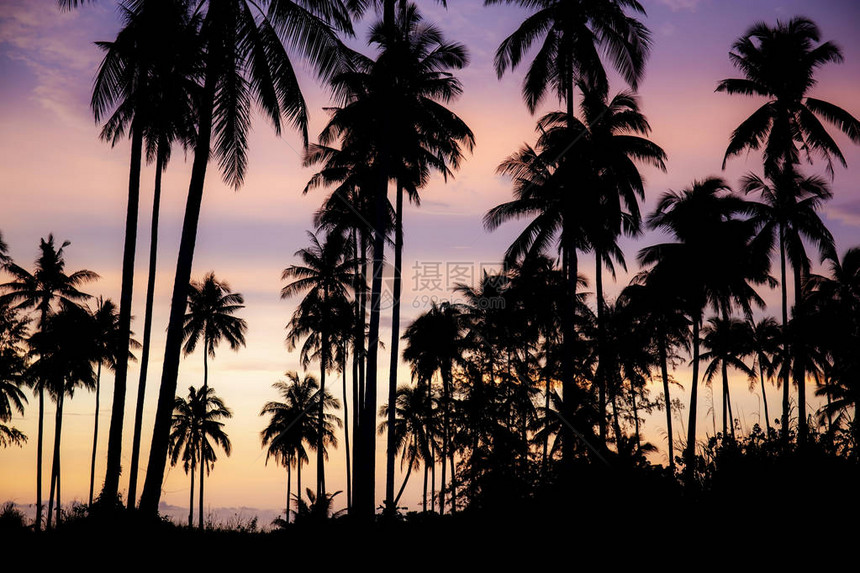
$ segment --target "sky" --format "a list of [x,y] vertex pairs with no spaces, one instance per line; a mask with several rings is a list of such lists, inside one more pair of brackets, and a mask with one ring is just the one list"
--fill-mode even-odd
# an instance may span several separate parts
[[[113,39],[120,26],[114,2],[102,0],[70,13],[59,12],[54,1],[0,0],[0,229],[15,262],[31,270],[40,239],[52,233],[58,241],[70,240],[66,252],[67,270],[91,269],[102,277],[86,290],[118,301],[130,147],[125,141],[112,148],[101,140],[89,107],[90,89],[101,55],[94,41]],[[263,118],[255,116],[247,178],[238,192],[223,184],[213,163],[208,171],[192,276],[199,279],[210,270],[246,298],[247,345],[237,353],[220,346],[210,364],[210,384],[235,413],[226,428],[233,444],[233,455],[220,457],[206,485],[207,507],[283,508],[285,470],[266,463],[258,434],[267,421],[258,415],[264,402],[278,398],[271,385],[289,370],[301,370],[297,352],[287,351],[284,328],[297,301],[280,299],[282,269],[299,261],[293,253],[307,246],[312,217],[324,197],[321,191],[301,192],[313,171],[302,167],[300,136],[286,131],[279,139]],[[845,63],[823,67],[811,95],[833,102],[860,117],[860,3],[849,0],[642,0],[654,43],[638,96],[653,129],[649,137],[668,153],[667,174],[647,167],[644,213],[650,212],[662,192],[685,188],[695,180],[718,174],[734,186],[745,172],[761,170],[759,153],[742,154],[720,169],[730,132],[762,102],[714,92],[719,79],[739,76],[727,57],[732,43],[753,24],[804,15],[819,24],[823,39],[838,43]],[[434,300],[457,300],[449,288],[498,267],[504,251],[526,222],[511,222],[488,234],[480,221],[488,209],[511,198],[511,183],[494,172],[499,163],[525,143],[534,143],[536,118],[560,105],[551,95],[532,116],[520,96],[524,67],[497,79],[492,58],[500,42],[514,30],[527,12],[512,6],[483,7],[482,0],[450,0],[447,8],[422,0],[419,9],[451,39],[465,44],[471,57],[468,67],[458,73],[465,91],[451,107],[475,132],[476,147],[452,180],[433,179],[421,193],[421,206],[405,209],[403,328]],[[177,149],[164,178],[151,364],[145,411],[142,463],[145,467],[156,400],[172,284],[191,159]],[[81,391],[66,406],[62,443],[64,499],[86,500],[95,395]],[[850,168],[837,167],[832,186],[834,196],[821,213],[835,237],[839,253],[860,244],[860,194],[857,178],[860,150],[842,135],[835,135]],[[31,399],[23,417],[16,415],[12,423],[31,437],[26,447],[0,449],[0,501],[35,502],[36,399]],[[153,167],[143,171],[132,328],[141,331],[148,253]],[[311,114],[311,140],[323,128],[330,99],[302,61],[300,79]],[[748,393],[746,380],[734,379],[736,409],[747,427],[759,420],[760,396]],[[187,507],[188,480],[179,466],[168,471],[162,498],[167,504]],[[103,477],[111,388],[110,375],[102,381],[97,487]],[[123,468],[128,468],[138,368],[130,365]],[[202,384],[202,355],[197,353],[182,359],[178,389]],[[665,463],[665,424],[660,413],[645,422],[646,437],[661,447],[656,462]],[[332,488],[346,489],[342,448],[332,452],[326,476]],[[637,249],[662,239],[648,233],[622,243],[633,274]],[[414,478],[402,502],[411,509],[419,508],[419,478]],[[366,52],[367,16],[350,45]],[[627,283],[627,272],[605,284],[610,299]],[[779,294],[776,290],[762,292],[772,315],[779,313]],[[711,427],[706,399],[699,412],[703,433]],[[593,260],[583,255],[580,272],[592,277]],[[378,502],[383,497],[382,463],[378,463]],[[390,317],[385,317],[381,339],[390,338]],[[613,75],[612,94],[627,88]],[[381,352],[381,371],[388,372],[388,352]],[[689,378],[682,366],[674,374],[681,383]],[[401,364],[401,380],[408,380],[408,369]],[[46,419],[52,419],[53,406],[46,407]],[[310,481],[314,465],[304,469]],[[775,388],[768,397],[776,405]]]

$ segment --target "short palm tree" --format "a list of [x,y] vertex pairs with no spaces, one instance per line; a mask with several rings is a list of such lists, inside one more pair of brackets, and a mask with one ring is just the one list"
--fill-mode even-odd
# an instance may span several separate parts
[[749,379],[754,379],[755,375],[751,368],[744,363],[744,358],[750,351],[748,341],[749,333],[746,321],[724,316],[722,318],[712,317],[702,330],[702,342],[706,350],[699,358],[707,363],[702,377],[709,385],[719,370],[722,376],[722,432],[724,437],[734,436],[734,425],[728,379],[728,368],[731,367],[747,375]]
[[779,361],[779,356],[782,351],[781,341],[782,337],[782,329],[774,317],[765,317],[754,323],[751,320],[748,326],[749,330],[751,349],[755,359],[755,366],[759,376],[767,435],[771,436],[771,420],[769,412],[766,392],[765,379],[771,380],[776,372]]
[[[240,293],[233,293],[227,283],[216,279],[213,272],[209,272],[201,282],[192,281],[189,286],[188,301],[188,311],[186,315],[183,330],[185,342],[183,348],[185,355],[192,354],[202,340],[204,360],[204,379],[200,393],[205,395],[208,390],[208,357],[215,358],[215,348],[222,340],[227,342],[232,350],[237,351],[245,344],[246,321],[236,316],[236,312],[244,307],[244,299]],[[200,526],[202,527],[202,518],[205,473],[200,469]]]
[[[10,282],[0,285],[0,304],[7,304],[16,309],[35,309],[38,313],[38,329],[42,330],[47,322],[48,318],[60,303],[77,303],[87,299],[91,296],[79,290],[80,286],[98,278],[97,274],[89,270],[82,270],[67,274],[65,270],[64,249],[71,244],[66,240],[58,249],[54,241],[53,235],[49,234],[48,239],[40,240],[40,254],[35,263],[35,269],[32,274],[14,263],[8,263],[4,268],[14,279]],[[36,527],[40,529],[42,518],[42,464],[44,405],[44,392],[48,382],[44,380],[35,380],[35,386],[39,401],[37,445],[37,480]]]
[[187,312],[184,319],[183,332],[184,343],[183,350],[185,355],[193,353],[201,341],[203,342],[204,368],[203,390],[208,387],[208,358],[215,358],[215,349],[221,341],[226,341],[232,350],[237,351],[245,344],[245,334],[248,329],[245,320],[234,315],[244,307],[244,299],[241,294],[232,292],[227,282],[216,279],[214,272],[209,272],[201,282],[191,281],[189,288]]
[[[232,449],[231,442],[223,429],[224,423],[221,421],[232,417],[232,413],[210,387],[198,391],[191,385],[187,398],[176,396],[170,439],[170,457],[171,465],[175,465],[181,458],[185,472],[191,474],[189,505],[189,527],[193,526],[194,480],[194,469],[208,473],[217,459],[215,446],[220,447],[229,456]],[[201,530],[204,528],[202,478],[201,481],[198,526]]]

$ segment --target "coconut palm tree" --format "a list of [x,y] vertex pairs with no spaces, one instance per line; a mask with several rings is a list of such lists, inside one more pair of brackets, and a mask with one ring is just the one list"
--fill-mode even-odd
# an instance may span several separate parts
[[[66,240],[59,248],[55,245],[53,235],[49,233],[48,240],[40,239],[40,256],[36,259],[34,273],[30,273],[23,268],[11,262],[5,266],[5,270],[14,277],[12,281],[0,285],[0,304],[10,305],[15,309],[35,309],[38,313],[38,330],[43,330],[50,315],[59,304],[78,303],[91,297],[77,288],[99,277],[92,271],[84,269],[68,274],[65,270],[64,249],[71,244]],[[37,446],[37,500],[36,527],[40,529],[42,518],[42,459],[44,416],[44,393],[47,384],[47,380],[35,380],[35,387],[39,400]]]
[[[301,292],[308,292],[295,312],[288,328],[288,344],[292,350],[300,338],[307,338],[301,354],[305,367],[309,364],[314,351],[318,351],[320,364],[320,391],[325,394],[326,373],[339,363],[343,365],[343,359],[338,360],[337,354],[343,347],[336,338],[347,332],[352,321],[352,308],[348,300],[348,288],[353,285],[355,261],[344,258],[345,242],[341,235],[330,233],[322,244],[313,233],[308,233],[312,247],[295,252],[304,264],[287,267],[282,274],[282,280],[295,279],[281,289],[281,298],[285,299]],[[317,496],[325,494],[324,459],[325,449],[321,442],[317,447]],[[324,404],[320,401],[317,416],[320,428],[324,422]]]
[[203,342],[204,372],[203,389],[208,388],[208,357],[215,358],[215,349],[222,341],[226,341],[232,350],[237,351],[245,344],[245,334],[247,330],[246,320],[233,315],[244,307],[244,299],[241,294],[232,292],[227,282],[217,280],[213,272],[209,272],[202,281],[191,281],[189,287],[187,312],[184,319],[183,332],[184,345],[182,350],[186,356],[196,350],[198,343]]
[[710,384],[719,369],[722,376],[722,431],[724,438],[730,436],[734,439],[734,425],[728,381],[728,368],[731,367],[745,374],[751,379],[755,379],[755,373],[744,363],[744,358],[749,352],[747,322],[737,319],[724,316],[710,318],[702,330],[702,342],[706,351],[700,354],[700,359],[708,363],[703,374],[704,381]]
[[95,375],[93,364],[101,358],[96,338],[95,323],[89,311],[73,303],[64,303],[58,312],[50,314],[40,329],[31,336],[29,344],[33,353],[38,356],[30,366],[29,376],[43,384],[56,403],[54,444],[47,519],[47,527],[51,528],[54,497],[56,492],[57,526],[61,519],[61,506],[60,451],[65,400],[66,396],[73,397],[75,390],[82,387],[92,389],[95,385]]
[[815,23],[805,17],[796,17],[786,22],[779,20],[774,28],[763,22],[758,22],[748,29],[733,45],[729,58],[745,77],[721,80],[715,91],[764,98],[768,100],[734,130],[725,154],[723,166],[729,158],[749,149],[762,149],[766,177],[776,176],[785,166],[797,164],[803,155],[810,159],[815,155],[825,160],[828,170],[832,175],[834,156],[844,167],[847,163],[836,143],[826,130],[820,119],[834,126],[856,143],[860,143],[860,122],[845,110],[835,105],[807,95],[817,83],[815,72],[827,63],[841,63],[843,58],[840,48],[831,42],[820,42],[820,31]]
[[285,44],[307,58],[315,71],[324,78],[332,77],[344,63],[342,44],[335,34],[336,29],[352,34],[349,10],[338,0],[320,0],[309,7],[291,2],[230,0],[226,2],[205,2],[199,7],[206,12],[201,27],[201,38],[206,54],[202,69],[203,85],[197,112],[198,132],[194,147],[194,160],[178,256],[165,349],[165,358],[147,474],[140,508],[151,514],[156,513],[161,493],[178,371],[184,318],[206,172],[210,155],[217,158],[225,180],[237,189],[243,182],[247,166],[247,152],[251,104],[256,103],[280,133],[284,122],[296,128],[307,142],[307,111]]
[[500,4],[514,4],[533,11],[513,34],[507,37],[497,49],[495,57],[495,68],[500,79],[508,69],[515,70],[534,43],[540,42],[540,46],[524,78],[522,92],[529,111],[533,113],[550,89],[565,103],[568,116],[572,118],[574,110],[573,96],[576,83],[582,79],[602,92],[608,91],[607,75],[600,56],[600,50],[611,60],[616,71],[635,90],[644,73],[645,62],[650,50],[650,33],[642,23],[629,13],[645,15],[645,10],[637,0],[535,0],[485,0],[485,5]]
[[[740,184],[745,194],[757,194],[760,200],[752,205],[754,211],[752,219],[757,226],[761,241],[779,253],[782,314],[782,328],[786,328],[788,323],[787,276],[786,261],[790,262],[794,271],[795,311],[800,310],[803,285],[810,268],[810,262],[806,252],[805,243],[810,243],[816,247],[822,258],[835,258],[835,244],[832,235],[819,216],[818,210],[833,195],[823,178],[812,176],[806,178],[789,166],[765,180],[754,174],[745,175]],[[783,405],[782,426],[784,439],[788,439],[789,417],[789,356],[788,337],[783,337]],[[798,386],[798,408],[803,413],[806,409],[805,376],[795,368],[795,380]],[[799,433],[802,439],[806,433],[805,415],[798,416]]]
[[[184,346],[183,350],[185,355],[192,354],[202,339],[204,353],[204,373],[203,384],[200,393],[205,395],[208,389],[208,357],[215,358],[215,348],[223,340],[227,342],[232,350],[237,351],[245,344],[246,321],[233,315],[243,307],[244,299],[240,293],[233,293],[227,283],[216,279],[213,272],[209,272],[201,282],[192,281],[189,286],[188,299],[188,311],[185,317],[183,329]],[[200,502],[199,507],[201,528],[203,517],[204,473],[201,468],[200,475]]]
[[22,445],[28,438],[19,430],[4,423],[11,421],[14,411],[24,415],[24,404],[28,402],[26,396],[20,388],[28,382],[25,376],[27,368],[27,362],[25,348],[29,320],[18,316],[16,312],[6,304],[0,302],[0,446],[5,447],[12,445]]
[[734,302],[748,314],[752,303],[762,306],[763,302],[749,283],[767,282],[769,265],[765,250],[753,241],[754,228],[749,220],[737,218],[751,210],[746,202],[731,194],[731,190],[721,178],[709,178],[679,192],[664,193],[648,221],[649,227],[669,232],[677,241],[645,247],[639,254],[640,262],[648,267],[658,283],[673,290],[683,302],[685,312],[692,322],[692,379],[685,470],[688,484],[692,485],[696,470],[696,417],[700,352],[700,333],[706,305],[727,313]]
[[750,348],[753,353],[755,361],[754,366],[758,372],[760,381],[767,435],[771,436],[771,420],[768,407],[765,383],[765,379],[772,379],[776,372],[779,355],[782,351],[781,341],[782,335],[782,330],[778,322],[772,317],[765,317],[756,322],[748,322]]
[[416,386],[401,385],[398,389],[395,405],[396,414],[394,428],[390,427],[389,405],[384,403],[380,410],[380,415],[383,419],[379,426],[378,434],[382,435],[389,431],[395,436],[396,452],[401,455],[401,471],[406,465],[406,474],[393,502],[393,508],[396,509],[407,484],[412,470],[420,468],[422,462],[426,464],[432,459],[431,442],[434,438],[432,402],[429,395],[430,385],[424,382]]
[[[91,312],[91,325],[93,341],[96,346],[94,360],[96,364],[96,372],[94,390],[96,397],[94,420],[93,443],[91,462],[89,497],[88,505],[92,505],[93,501],[95,478],[95,467],[99,425],[100,385],[103,364],[113,371],[121,353],[126,353],[126,360],[136,360],[130,349],[138,349],[141,345],[130,336],[125,337],[120,334],[119,327],[119,313],[117,307],[110,299],[102,300],[100,296],[96,310]],[[123,351],[123,344],[128,342],[128,347]]]
[[[194,470],[198,468],[201,473],[209,473],[217,457],[214,445],[221,448],[228,457],[231,453],[232,445],[223,428],[224,424],[221,420],[232,418],[232,413],[211,388],[203,388],[198,391],[191,385],[187,399],[176,396],[170,440],[170,455],[171,465],[175,465],[181,457],[185,471],[191,473],[189,520],[189,527],[192,527],[194,490]],[[202,478],[199,508],[198,528],[204,529],[203,514]]]

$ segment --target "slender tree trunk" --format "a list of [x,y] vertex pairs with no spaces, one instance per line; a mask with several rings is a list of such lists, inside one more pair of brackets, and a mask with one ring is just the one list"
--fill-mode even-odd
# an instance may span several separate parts
[[301,482],[301,471],[302,461],[300,455],[298,459],[297,470],[297,496],[300,501],[303,494],[302,495]]
[[784,444],[789,443],[790,403],[789,377],[790,371],[790,358],[787,330],[788,321],[787,298],[786,271],[785,230],[780,226],[780,237],[779,242],[781,269],[781,293],[782,315],[783,352],[782,375],[783,380],[782,415],[781,429]]
[[597,311],[597,318],[598,338],[597,342],[598,364],[596,372],[598,391],[598,417],[600,445],[605,448],[606,440],[606,389],[604,352],[605,342],[603,285],[602,276],[602,250],[595,247],[595,288]]
[[91,508],[93,504],[94,485],[95,473],[96,455],[98,438],[100,395],[100,380],[102,365],[100,360],[97,366],[97,372],[95,394],[95,409],[94,424],[93,443],[91,461],[90,482],[88,504]]
[[189,499],[189,508],[188,525],[189,529],[193,528],[194,499],[195,475],[195,467],[193,464],[191,467],[190,496]]
[[[803,352],[805,349],[805,344],[797,343],[794,349],[794,377],[797,385],[798,399],[798,444],[805,444],[808,434],[808,428],[806,408],[806,376]],[[805,310],[803,302],[803,298],[802,289],[804,280],[803,273],[803,269],[795,264],[794,272],[795,306],[795,319],[803,323]]]
[[[61,386],[57,399],[57,406],[55,414],[55,432],[53,449],[52,464],[50,479],[50,488],[47,518],[47,528],[51,530],[55,496],[56,492],[57,507],[59,507],[58,476],[60,448],[60,442],[62,423],[62,402],[65,389]],[[57,515],[57,525],[59,525],[59,509]]]
[[348,512],[351,507],[351,473],[350,452],[349,413],[347,389],[347,374],[346,370],[347,358],[347,351],[346,344],[344,341],[343,348],[343,355],[344,357],[342,375],[343,394],[344,416],[344,437],[346,454],[345,458],[346,466],[347,508]]
[[637,453],[641,454],[640,424],[638,413],[638,408],[636,402],[636,390],[632,383],[630,389],[632,406],[634,417],[635,439],[636,449]]
[[767,435],[770,436],[771,428],[770,424],[770,420],[768,408],[764,375],[763,368],[761,364],[761,356],[759,359],[759,368],[760,380],[762,392],[762,398],[764,407],[766,427]]
[[134,273],[135,254],[137,235],[141,165],[142,161],[143,130],[136,126],[132,126],[132,149],[123,257],[121,290],[118,327],[120,339],[119,346],[121,350],[116,359],[111,420],[109,428],[106,472],[101,498],[106,504],[112,505],[118,501],[118,492],[121,469],[121,458],[123,427],[127,386],[128,358]]
[[696,461],[696,432],[699,360],[699,335],[701,320],[701,314],[693,318],[693,347],[691,393],[688,432],[685,459],[685,471],[686,483],[688,487],[692,487],[694,483],[696,473],[695,469]]
[[721,365],[722,383],[722,425],[723,437],[725,438],[729,435],[728,408],[729,395],[728,384],[727,367],[724,359]]
[[386,464],[386,505],[392,512],[396,512],[396,499],[393,504],[394,492],[396,446],[394,430],[396,418],[397,374],[399,359],[401,285],[402,275],[401,271],[403,240],[402,218],[403,202],[403,185],[398,181],[397,185],[395,219],[395,254],[393,288],[392,327],[389,376],[388,399],[389,408],[388,415],[387,449]]
[[[202,443],[205,438],[202,427],[200,429],[201,434],[200,437],[201,444],[200,459],[200,471],[199,475],[200,485],[198,509],[198,527],[201,532],[204,528],[204,478],[206,471],[206,464],[203,458],[203,452]],[[205,401],[208,393],[208,356],[213,343],[204,337],[204,376],[203,387],[201,391],[203,398],[203,410],[202,415],[205,415],[206,403]]]
[[[318,412],[318,421],[319,435],[317,447],[317,478],[316,491],[318,500],[324,499],[326,491],[325,488],[325,474],[324,459],[325,453],[324,434],[323,430],[324,426],[324,413],[325,393],[326,373],[328,369],[328,341],[325,327],[320,334],[322,339],[321,358],[320,397]],[[327,301],[327,291],[325,295]]]
[[667,422],[667,441],[670,470],[674,476],[675,469],[674,452],[672,422],[672,410],[670,394],[668,370],[668,360],[665,339],[661,337],[658,342],[658,349],[661,366],[661,372],[663,384],[664,398],[666,404]]
[[422,512],[425,513],[427,512],[427,501],[428,485],[429,465],[425,459],[423,471],[423,487],[422,508]]
[[[543,441],[542,464],[542,474],[544,478],[546,477],[548,465],[548,455],[549,433],[547,432]],[[550,400],[551,392],[550,377],[547,375],[545,382],[545,395],[544,397],[545,401],[544,406],[545,410],[544,413],[545,419],[549,416],[550,408]]]
[[571,470],[574,453],[573,445],[575,437],[569,425],[573,423],[575,385],[573,357],[574,353],[576,305],[576,287],[578,271],[578,264],[576,251],[571,240],[567,238],[563,230],[565,247],[564,253],[567,275],[567,291],[563,307],[565,315],[563,322],[562,385],[562,432],[563,436],[562,447],[563,466],[566,474]]
[[130,465],[127,507],[132,510],[135,506],[136,500],[143,412],[145,400],[145,393],[148,371],[156,272],[157,268],[157,253],[162,175],[164,168],[164,152],[160,143],[157,155],[151,226],[149,264],[145,308],[144,326],[140,362],[140,369],[133,432],[132,452]]
[[[144,512],[154,516],[157,512],[164,475],[183,335],[183,324],[187,301],[187,295],[192,266],[206,171],[209,156],[216,77],[214,70],[215,65],[210,63],[208,67],[199,112],[199,127],[178,255],[165,348],[164,363],[146,477],[139,507]],[[209,56],[217,62],[217,54]]]
[[456,507],[457,493],[455,478],[455,454],[452,447],[450,450],[449,455],[451,476],[450,477],[450,489],[451,511],[452,514],[457,511]]
[[353,495],[350,505],[350,513],[354,513],[355,493],[360,481],[358,466],[361,462],[360,453],[362,438],[360,430],[361,419],[363,415],[363,406],[365,386],[365,358],[364,345],[366,306],[366,238],[364,232],[354,232],[354,239],[357,251],[357,258],[360,262],[357,271],[356,283],[355,350],[353,358],[354,368],[353,397],[353,434],[354,442],[352,452],[352,466],[355,470],[352,474],[352,489]]
[[447,367],[442,369],[443,393],[443,438],[441,456],[441,462],[442,466],[441,470],[440,499],[440,514],[444,514],[445,508],[445,497],[447,486],[447,470],[446,466],[450,448],[450,419],[449,414],[451,390],[451,375],[450,371]]
[[291,492],[291,462],[288,458],[287,463],[287,492],[285,512],[285,521],[288,525],[290,522],[290,514]]
[[436,447],[435,442],[431,446],[431,456],[432,460],[431,469],[431,511],[435,511],[436,505],[436,464],[435,460],[436,452]]
[[[37,512],[35,522],[35,530],[40,532],[42,523],[42,467],[44,428],[44,386],[40,385],[38,391],[38,424],[37,447],[37,505],[36,503]],[[44,325],[44,317],[42,323]]]
[[405,476],[401,486],[395,498],[393,503],[393,507],[395,510],[399,502],[404,491],[411,473],[412,469],[412,462],[411,459],[408,465],[407,472]]

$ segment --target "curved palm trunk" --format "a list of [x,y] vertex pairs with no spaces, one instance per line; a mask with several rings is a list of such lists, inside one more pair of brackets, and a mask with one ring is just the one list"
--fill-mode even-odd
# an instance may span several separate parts
[[399,361],[399,344],[401,289],[402,275],[401,271],[403,239],[402,219],[403,201],[403,186],[398,182],[397,186],[395,220],[395,255],[393,289],[392,326],[388,397],[389,410],[388,415],[387,449],[386,464],[386,507],[392,511],[396,510],[397,499],[392,503],[394,496],[395,466],[396,448],[394,431],[396,414],[397,372]]
[[[187,301],[187,290],[189,285],[210,146],[216,75],[210,63],[208,68],[199,110],[199,127],[191,178],[186,205],[171,302],[171,309],[165,346],[164,363],[146,477],[139,507],[145,513],[155,515],[159,504],[167,455],[173,405],[176,389],[183,333],[183,322]],[[209,55],[216,62],[218,55]]]
[[407,484],[409,478],[411,474],[412,468],[412,460],[410,460],[407,471],[401,486],[396,496],[392,505],[395,510],[399,502]]
[[49,500],[47,516],[47,528],[51,530],[55,495],[56,492],[57,522],[58,526],[60,522],[60,504],[59,477],[60,451],[63,402],[64,392],[62,388],[57,398],[57,408],[55,414],[55,430],[50,487]]
[[94,424],[93,443],[91,461],[91,467],[88,505],[92,507],[93,501],[96,454],[98,438],[100,395],[100,381],[102,365],[100,360],[97,367],[97,372],[95,392],[95,407]]
[[670,470],[673,476],[675,471],[674,452],[672,424],[672,413],[668,373],[668,363],[665,339],[661,337],[658,341],[658,348],[663,386],[664,398],[666,404],[667,424],[667,435],[669,463]]
[[44,387],[40,385],[38,391],[38,424],[37,447],[37,512],[35,522],[35,527],[36,531],[41,531],[43,501],[42,500],[42,465],[43,451],[44,429]]
[[153,200],[150,242],[149,264],[145,308],[144,326],[140,362],[140,369],[133,432],[132,452],[130,464],[128,498],[127,503],[128,509],[133,509],[136,502],[138,473],[143,412],[149,359],[156,271],[157,267],[157,253],[162,175],[164,168],[164,152],[159,144],[159,151],[156,162],[155,184]]
[[142,158],[143,130],[133,126],[131,161],[122,271],[122,279],[118,326],[120,341],[119,346],[123,351],[117,356],[114,381],[114,391],[108,439],[107,466],[101,500],[110,506],[117,501],[121,466],[122,437],[127,386],[128,360],[127,349],[129,345],[134,272],[135,250],[136,246],[139,203],[140,177]]
[[691,488],[694,484],[695,475],[696,449],[696,433],[699,359],[699,335],[701,319],[701,315],[694,317],[693,324],[693,342],[692,373],[690,407],[688,430],[688,434],[685,458],[685,473],[687,486]]

